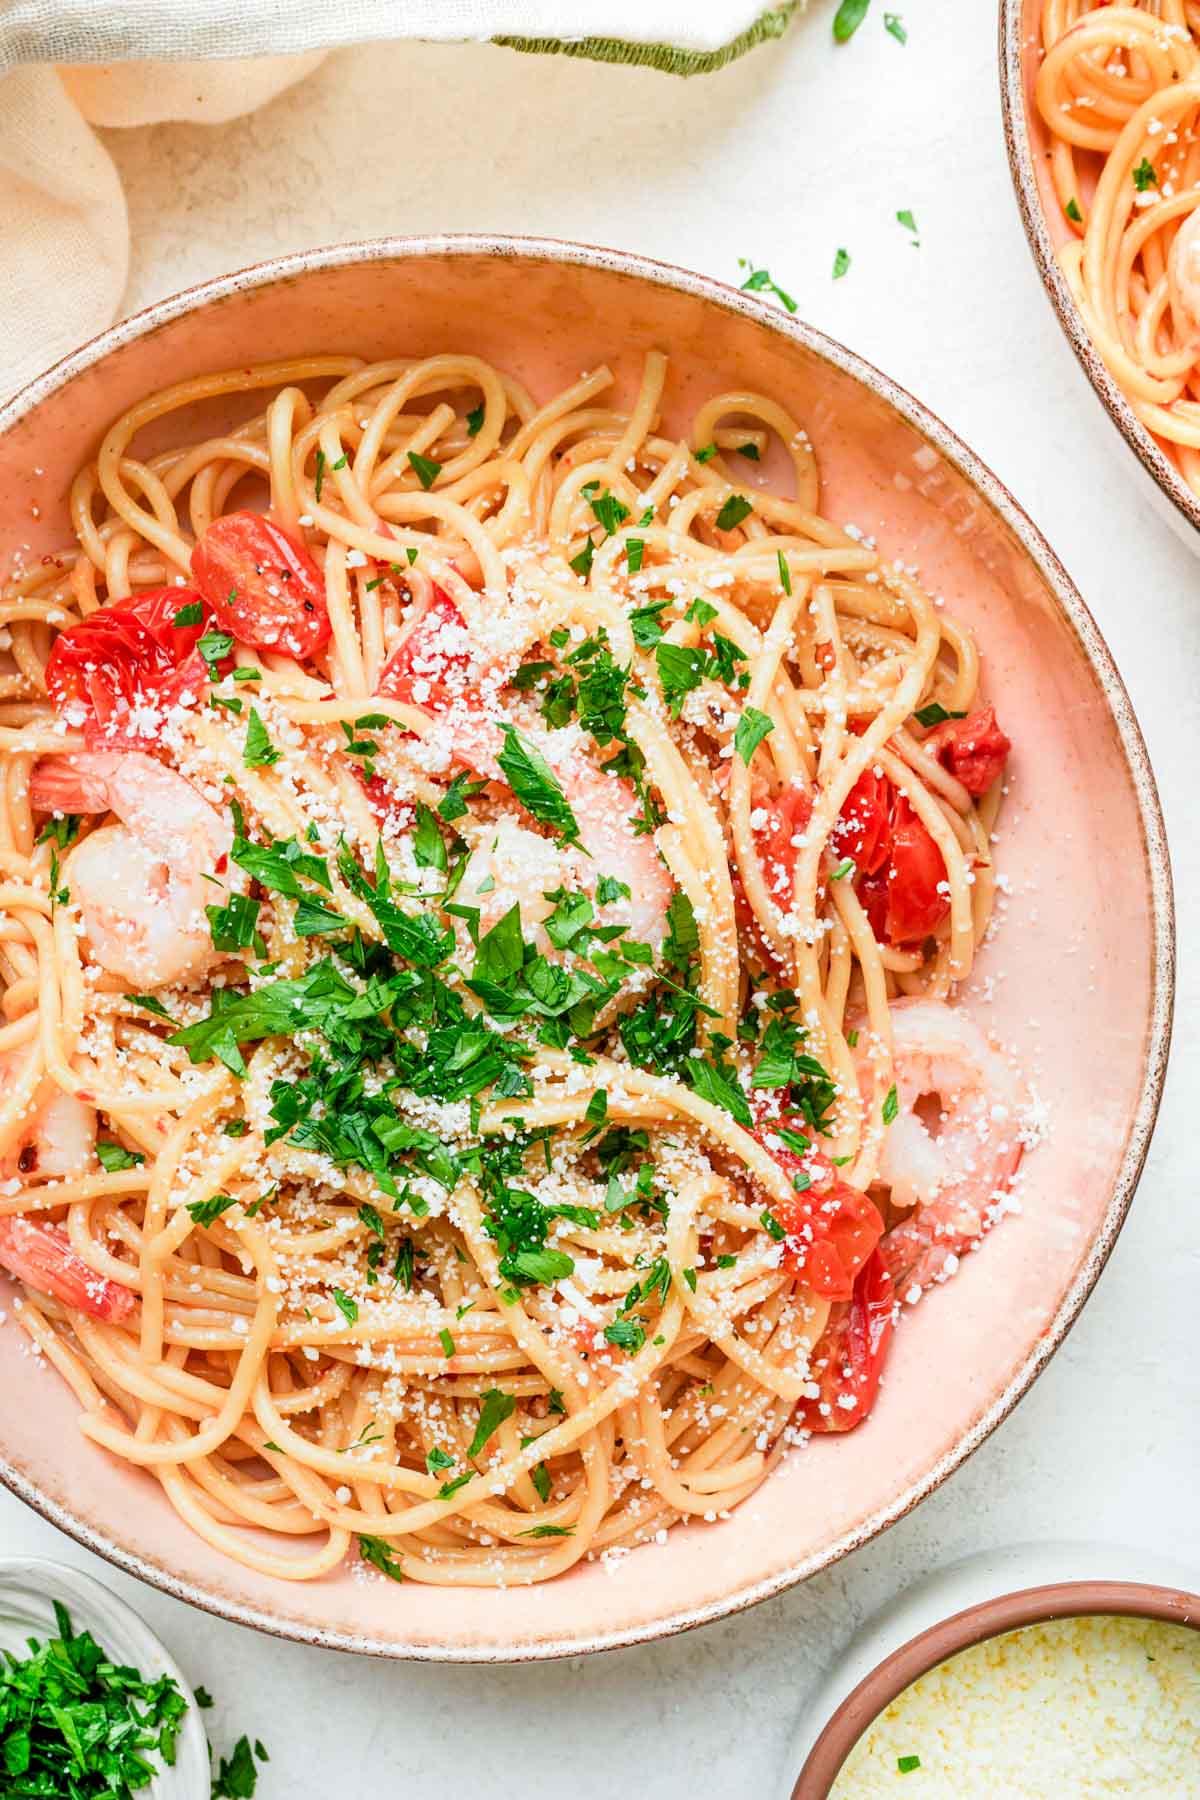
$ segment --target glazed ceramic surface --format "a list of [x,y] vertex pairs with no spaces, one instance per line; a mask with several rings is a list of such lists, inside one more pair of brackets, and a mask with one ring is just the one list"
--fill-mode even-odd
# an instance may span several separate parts
[[1200,554],[1200,501],[1139,419],[1097,351],[1058,263],[1058,250],[1072,236],[1055,194],[1050,167],[1050,139],[1035,103],[1034,92],[1040,61],[1042,0],[1000,0],[1000,80],[1006,147],[1020,214],[1038,273],[1067,339],[1119,438],[1108,433],[1137,487],[1194,551]]
[[[904,1318],[878,1406],[864,1430],[813,1443],[728,1520],[673,1529],[666,1544],[580,1567],[559,1583],[504,1592],[390,1585],[354,1567],[318,1584],[282,1584],[229,1563],[183,1528],[151,1479],[112,1461],[78,1437],[70,1394],[26,1355],[18,1327],[0,1333],[0,1474],[16,1491],[89,1546],[184,1598],[285,1635],[380,1654],[468,1660],[541,1658],[642,1640],[725,1614],[788,1586],[869,1539],[934,1488],[996,1425],[1053,1353],[1098,1275],[1127,1209],[1147,1147],[1165,1068],[1173,975],[1170,876],[1153,781],[1128,700],[1090,616],[1053,555],[1003,488],[942,425],[878,373],[818,333],[716,283],[630,256],[535,240],[444,239],[382,240],[278,261],[186,293],[130,320],[49,373],[0,414],[0,563],[50,550],[67,536],[67,483],[113,416],[151,390],[188,375],[313,351],[416,356],[452,347],[488,356],[544,397],[603,360],[616,371],[620,401],[631,397],[644,351],[661,346],[672,357],[664,428],[681,433],[701,396],[747,386],[775,395],[805,423],[821,462],[824,513],[877,537],[885,555],[901,555],[980,637],[988,688],[1017,747],[998,849],[1006,885],[1000,927],[963,999],[986,1028],[1019,1046],[1045,1105],[1050,1135],[1028,1163],[1022,1208],[956,1276]],[[190,436],[230,421],[209,405],[170,428]]]

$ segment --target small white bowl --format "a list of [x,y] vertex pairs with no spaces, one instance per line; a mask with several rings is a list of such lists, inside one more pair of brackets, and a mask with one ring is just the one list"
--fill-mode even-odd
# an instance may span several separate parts
[[72,1567],[46,1559],[17,1557],[0,1559],[0,1649],[21,1657],[28,1655],[27,1639],[34,1636],[42,1642],[59,1634],[53,1606],[56,1600],[67,1609],[74,1630],[89,1630],[114,1662],[134,1667],[147,1678],[171,1675],[188,1705],[177,1735],[175,1765],[160,1768],[148,1787],[137,1791],[148,1800],[210,1800],[211,1780],[208,1746],[192,1688],[162,1643],[134,1611],[92,1577]]
[[823,1800],[840,1762],[887,1704],[926,1670],[972,1644],[1036,1620],[1090,1613],[1124,1613],[1160,1618],[1200,1628],[1199,1574],[1150,1549],[1076,1543],[1021,1544],[982,1552],[933,1573],[898,1595],[855,1634],[828,1677],[808,1697],[783,1773],[780,1800]]

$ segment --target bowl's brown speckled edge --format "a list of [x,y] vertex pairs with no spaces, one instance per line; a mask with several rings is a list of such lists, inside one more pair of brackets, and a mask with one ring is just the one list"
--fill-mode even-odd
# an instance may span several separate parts
[[848,1755],[869,1727],[908,1686],[946,1659],[986,1640],[1023,1627],[1066,1617],[1125,1615],[1200,1630],[1200,1595],[1175,1588],[1128,1582],[1083,1581],[1058,1583],[1014,1591],[966,1608],[919,1633],[878,1664],[838,1706],[812,1747],[793,1789],[792,1800],[825,1800]]
[[[128,1519],[86,1520],[68,1490],[50,1494],[45,1474],[35,1480],[0,1449],[0,1480],[53,1523],[128,1572],[228,1619],[310,1643],[374,1655],[468,1662],[540,1660],[648,1641],[735,1613],[787,1588],[869,1541],[939,1486],[996,1428],[1050,1360],[1096,1282],[1124,1221],[1147,1153],[1165,1077],[1174,993],[1174,917],[1168,852],[1155,783],[1140,730],[1120,676],[1086,606],[1052,551],[1010,493],[940,420],[869,364],[807,325],[719,282],[634,255],[551,240],[457,235],[382,239],[282,257],[191,289],[126,320],[55,366],[0,410],[0,440],[74,380],[171,324],[252,297],[261,290],[295,289],[313,274],[432,259],[511,265],[531,276],[549,265],[561,275],[619,277],[655,294],[703,308],[716,345],[724,331],[766,330],[828,370],[831,384],[856,384],[925,444],[920,456],[950,469],[982,516],[996,519],[1073,646],[1107,715],[1140,842],[1139,880],[1145,893],[1146,1010],[1139,1001],[1136,1054],[1131,1043],[1127,1114],[1097,1219],[1061,1296],[998,1382],[983,1389],[967,1426],[923,1466],[906,1469],[887,1499],[801,1555],[773,1545],[769,1573],[714,1574],[713,1558],[695,1546],[701,1600],[689,1604],[685,1580],[651,1601],[628,1601],[628,1618],[610,1616],[599,1626],[585,1604],[557,1610],[535,1624],[477,1635],[455,1619],[468,1596],[443,1595],[448,1605],[431,1630],[416,1631],[400,1606],[395,1621],[367,1608],[360,1624],[355,1606],[330,1625],[317,1606],[289,1602],[287,1583],[259,1592],[226,1574],[181,1575],[159,1547],[149,1551]],[[422,1590],[415,1584],[401,1591],[415,1604]]]
[[1040,0],[999,0],[999,66],[1003,125],[1007,156],[1021,218],[1038,274],[1064,333],[1108,417],[1159,493],[1148,490],[1153,499],[1170,503],[1162,509],[1193,550],[1198,547],[1187,527],[1200,533],[1200,500],[1134,412],[1097,350],[1063,274],[1047,216],[1048,188],[1039,183],[1038,169],[1046,156],[1046,140],[1031,97],[1038,64]]

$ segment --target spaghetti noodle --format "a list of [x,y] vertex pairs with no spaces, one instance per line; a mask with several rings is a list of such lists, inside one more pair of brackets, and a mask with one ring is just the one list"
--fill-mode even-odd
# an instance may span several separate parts
[[[2,699],[0,1262],[25,1284],[16,1317],[77,1397],[87,1438],[152,1475],[193,1531],[255,1570],[301,1580],[335,1569],[353,1543],[382,1573],[450,1585],[531,1582],[734,1506],[808,1433],[853,1427],[872,1407],[900,1299],[943,1277],[1003,1210],[1022,1149],[1020,1079],[947,998],[968,973],[993,905],[992,839],[1008,742],[979,697],[975,643],[902,569],[820,515],[817,460],[781,404],[748,392],[715,395],[680,441],[659,427],[667,360],[650,354],[631,410],[613,410],[605,367],[540,405],[514,380],[466,354],[376,363],[326,356],[190,380],[144,401],[115,423],[71,490],[76,545],[11,576],[2,598],[10,649]],[[173,413],[224,397],[243,420],[220,436],[139,453],[137,435]],[[936,1091],[944,1121],[930,1136],[919,1108]]]
[[1200,494],[1200,11],[1194,0],[1147,0],[1146,4],[1110,5],[1084,0],[1044,0],[1042,15],[1043,58],[1036,85],[1036,104],[1051,135],[1051,169],[1055,193],[1072,237],[1060,254],[1064,272],[1099,353],[1141,422],[1149,429],[1194,492]]

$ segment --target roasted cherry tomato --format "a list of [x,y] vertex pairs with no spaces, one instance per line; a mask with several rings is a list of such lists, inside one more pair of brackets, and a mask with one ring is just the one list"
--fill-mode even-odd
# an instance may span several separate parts
[[[88,746],[149,742],[158,735],[162,713],[191,695],[196,700],[206,691],[210,675],[195,645],[212,621],[208,605],[191,588],[160,587],[100,608],[56,637],[45,670],[47,690],[57,712],[72,726],[82,730]],[[194,622],[180,626],[175,622],[181,611],[200,612]]]
[[830,838],[830,853],[836,863],[850,857],[858,874],[873,875],[886,864],[891,843],[890,805],[892,790],[887,778],[868,768],[861,774],[848,795]]
[[920,940],[931,934],[950,911],[945,864],[937,844],[904,795],[897,793],[894,797],[892,812],[892,843],[886,878],[886,912],[883,929],[889,942],[896,945]]
[[756,1139],[793,1181],[807,1179],[810,1185],[791,1194],[786,1203],[772,1201],[770,1210],[785,1231],[784,1266],[816,1293],[832,1300],[849,1301],[857,1274],[874,1251],[884,1229],[881,1215],[864,1192],[841,1180],[824,1153],[816,1150],[801,1153],[778,1141],[779,1127],[811,1140],[810,1129],[799,1115],[786,1115],[776,1120],[766,1120],[754,1130]]
[[469,640],[463,615],[449,595],[438,584],[432,584],[427,605],[407,622],[404,634],[382,668],[376,692],[432,712],[443,712],[458,699],[470,705],[473,697],[465,679],[470,662]]
[[331,632],[322,573],[304,546],[263,515],[242,511],[214,519],[193,549],[191,563],[193,577],[221,626],[241,643],[253,648],[285,654],[301,661],[312,657],[328,640]]
[[849,1302],[836,1306],[813,1355],[814,1372],[820,1391],[818,1398],[804,1400],[797,1409],[801,1422],[815,1433],[847,1432],[867,1417],[874,1405],[893,1330],[894,1287],[879,1251],[874,1250],[858,1274]]
[[1000,775],[1012,746],[1010,740],[997,724],[994,708],[988,706],[961,720],[947,720],[930,731],[923,741],[923,747],[931,754],[975,797],[984,794]]
[[792,904],[798,848],[792,840],[807,829],[812,813],[812,798],[806,790],[796,785],[787,785],[760,806],[755,806],[752,813],[763,816],[759,824],[752,826],[752,835],[768,892],[781,911],[788,912]]

